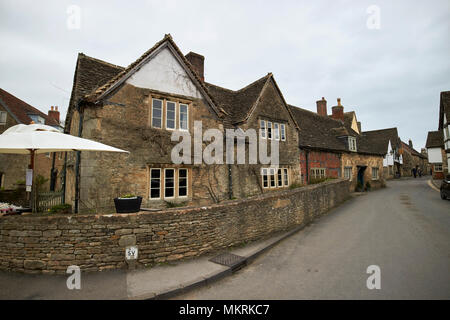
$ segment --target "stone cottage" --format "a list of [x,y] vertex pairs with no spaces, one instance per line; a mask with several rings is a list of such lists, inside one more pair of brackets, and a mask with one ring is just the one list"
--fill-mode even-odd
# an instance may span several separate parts
[[403,157],[403,164],[402,168],[403,176],[413,176],[413,168],[417,169],[415,170],[421,170],[422,174],[430,174],[427,171],[428,166],[428,162],[427,157],[413,148],[413,144],[411,138],[407,144],[402,141]]
[[[129,151],[131,154],[113,154],[90,152],[69,155],[66,164],[66,202],[74,203],[75,211],[111,211],[114,197],[132,193],[143,197],[142,207],[159,207],[175,205],[202,205],[287,187],[298,180],[298,127],[271,73],[236,92],[204,81],[204,56],[191,52],[184,56],[169,34],[126,68],[114,65],[82,54],[78,56],[71,99],[66,124],[66,133],[92,139]],[[226,143],[226,129],[238,129],[245,136],[247,129],[255,129],[259,140],[278,141],[280,148],[280,168],[265,167],[257,164],[220,163],[206,164],[201,158],[199,163],[195,155],[209,147],[208,142]],[[183,161],[177,164],[173,162],[172,152],[179,142],[192,137],[193,142],[190,154],[183,149]],[[222,134],[223,141],[216,141],[217,137],[203,136],[212,130]],[[246,139],[246,157],[251,147],[250,139]],[[172,133],[177,133],[179,140],[172,141]],[[215,148],[216,160],[222,158]]]
[[[44,113],[8,92],[0,88],[0,134],[14,125],[36,123],[45,124],[56,128],[62,130],[60,123],[60,114],[57,106],[50,109],[47,114]],[[30,156],[26,155],[12,154],[0,154],[0,188],[9,189],[15,189],[18,185],[25,182],[26,170],[30,162]],[[60,152],[40,154],[35,156],[35,173],[44,177],[48,181],[41,187],[45,190],[60,190],[62,186],[62,170],[64,157],[64,153]]]

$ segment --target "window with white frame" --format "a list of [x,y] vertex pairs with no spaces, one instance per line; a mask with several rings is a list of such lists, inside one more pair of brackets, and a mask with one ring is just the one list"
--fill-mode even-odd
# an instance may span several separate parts
[[179,108],[179,129],[182,130],[188,130],[188,106],[189,105],[180,103]]
[[267,126],[267,135],[268,139],[272,139],[272,122],[268,121]]
[[188,170],[184,168],[182,168],[178,170],[178,196],[181,197],[187,197],[188,193]]
[[324,178],[326,177],[325,171],[326,172],[325,168],[311,168],[311,178],[315,179]]
[[162,117],[163,101],[159,99],[152,99],[152,127],[157,128],[162,128]]
[[260,136],[262,139],[266,139],[266,121],[264,120],[260,120]]
[[372,167],[372,180],[378,180],[379,178],[379,168],[377,167]]
[[286,141],[286,128],[285,124],[281,124],[280,126],[281,132],[281,141]]
[[344,178],[350,180],[352,180],[352,167],[344,167]]
[[279,124],[280,123],[275,123],[273,124],[274,126],[274,139],[276,140],[280,140]]
[[349,150],[352,151],[357,151],[356,140],[356,138],[352,137],[348,137],[349,146]]
[[442,166],[442,164],[434,164],[434,171],[437,172],[441,172],[443,171]]
[[166,104],[166,129],[174,130],[176,127],[175,128],[176,121],[175,116],[176,118],[176,104],[175,102],[167,101]]
[[288,187],[289,185],[289,172],[288,168],[262,168],[261,170],[261,174],[262,184],[263,188],[275,188]]
[[174,198],[175,194],[175,170],[173,169],[164,169],[164,198]]
[[6,123],[7,116],[7,112],[1,111],[0,112],[0,125],[5,125]]
[[160,199],[161,179],[161,169],[157,168],[157,169],[152,168],[151,170],[150,168],[150,199]]

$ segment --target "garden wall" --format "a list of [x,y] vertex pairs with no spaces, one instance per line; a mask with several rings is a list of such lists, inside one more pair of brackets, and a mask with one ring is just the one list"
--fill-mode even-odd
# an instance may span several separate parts
[[0,218],[0,269],[28,273],[64,273],[68,265],[78,265],[83,271],[100,271],[109,269],[126,268],[125,255],[125,246],[136,245],[140,251],[136,266],[141,267],[198,256],[210,252],[218,251],[231,246],[267,237],[273,233],[294,228],[300,225],[305,225],[347,199],[349,195],[348,181],[338,179],[295,189],[276,192],[241,200],[231,201],[204,207],[169,209],[157,212],[141,212],[134,214],[34,216],[9,216]]

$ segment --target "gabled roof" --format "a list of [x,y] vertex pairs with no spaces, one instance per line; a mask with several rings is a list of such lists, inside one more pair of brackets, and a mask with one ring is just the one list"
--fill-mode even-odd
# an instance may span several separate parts
[[208,89],[209,93],[213,96],[215,100],[227,113],[232,123],[240,122],[244,120],[256,102],[269,78],[270,78],[270,73],[243,88],[239,90],[235,91],[221,87],[205,82],[205,85]]
[[447,121],[450,121],[450,91],[445,91],[440,93],[440,105],[439,124],[439,130],[443,129],[443,125],[444,115],[445,113]]
[[356,115],[354,111],[349,111],[351,112],[345,112],[344,115],[344,122],[346,126],[351,127],[352,125],[353,117],[357,116]]
[[391,143],[392,148],[399,150],[401,146],[401,141],[398,135],[398,132],[396,127],[391,128],[369,131],[365,131],[361,133],[365,140],[366,140],[372,145],[372,149],[380,153],[386,154],[388,151],[389,140]]
[[85,100],[91,102],[95,102],[100,100],[110,92],[120,85],[133,74],[142,67],[145,63],[161,50],[167,47],[173,52],[190,77],[193,82],[197,84],[200,90],[204,95],[209,104],[219,117],[223,116],[224,110],[217,108],[217,104],[209,93],[208,90],[193,68],[189,61],[187,60],[173,40],[170,34],[166,34],[162,40],[158,42],[135,61],[112,78],[104,84],[97,88],[91,93],[84,97]]
[[52,126],[61,126],[55,119],[51,117],[25,102],[6,91],[0,88],[0,103],[14,118],[19,124],[30,124],[32,120],[28,115],[37,115],[45,119],[45,124]]
[[86,95],[107,82],[112,78],[121,72],[125,68],[94,58],[90,57],[80,52],[78,55],[74,77],[72,91],[65,125],[66,131],[70,130],[70,121],[71,115],[76,105],[76,103]]
[[432,131],[428,132],[426,144],[426,148],[442,148],[444,147],[443,136],[443,131],[441,130],[437,131]]
[[420,153],[416,150],[415,149],[410,147],[409,144],[405,143],[406,142],[401,141],[402,145],[403,150],[404,149],[413,155],[418,157],[427,159],[427,157]]
[[214,85],[210,83],[205,83],[210,93],[218,104],[227,112],[228,116],[226,117],[230,122],[232,124],[237,124],[245,121],[250,117],[258,102],[264,90],[272,81],[276,90],[279,94],[284,105],[285,105],[290,116],[297,128],[298,126],[296,120],[284,98],[271,72],[243,88],[235,91]]

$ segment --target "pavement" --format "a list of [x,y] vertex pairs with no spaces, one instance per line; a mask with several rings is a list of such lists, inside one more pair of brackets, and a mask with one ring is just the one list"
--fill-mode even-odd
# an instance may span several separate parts
[[[303,229],[299,228],[277,234],[267,239],[226,251],[244,258],[235,269],[208,261],[217,254],[177,263],[160,265],[149,269],[107,271],[95,273],[81,273],[81,290],[69,290],[66,285],[67,275],[34,275],[0,272],[0,299],[211,299],[277,299],[354,298],[425,297],[450,298],[450,201],[441,201],[438,193],[428,185],[429,178],[424,177],[416,180],[408,179],[388,182],[388,188],[363,194],[354,194],[353,198]],[[370,264],[379,264],[383,271],[384,293],[369,291],[365,286],[367,276],[365,268]],[[384,283],[397,284],[393,289]]]

